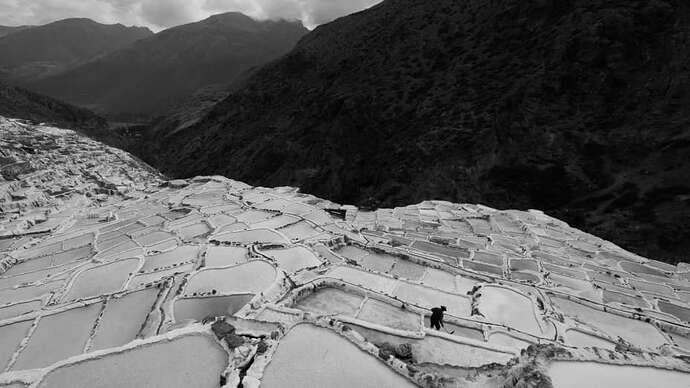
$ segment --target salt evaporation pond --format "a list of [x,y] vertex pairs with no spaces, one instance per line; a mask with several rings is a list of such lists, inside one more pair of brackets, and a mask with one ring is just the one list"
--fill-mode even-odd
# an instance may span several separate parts
[[258,293],[263,291],[271,285],[276,276],[276,271],[273,266],[263,261],[253,261],[232,267],[218,268],[212,268],[200,271],[191,277],[185,289],[185,296],[192,296],[210,293],[214,290],[219,294],[224,295],[242,293]]
[[662,334],[652,325],[648,323],[608,313],[562,298],[552,298],[552,300],[557,307],[567,315],[577,318],[578,320],[601,330],[613,336],[619,336],[629,342],[638,346],[648,347],[653,349],[666,343],[666,341]]
[[212,246],[207,249],[205,260],[205,267],[220,267],[236,265],[247,261],[246,257],[248,252],[247,248],[231,246]]
[[116,352],[59,367],[47,373],[38,386],[43,387],[87,388],[96,387],[104,388],[137,387],[157,388],[186,387],[210,388],[219,386],[219,377],[227,365],[227,354],[219,344],[208,335],[186,335],[169,341],[165,339],[156,343],[144,345],[122,352]]
[[112,298],[107,302],[103,316],[98,327],[90,350],[96,350],[123,345],[134,339],[141,329],[157,298],[159,289],[155,288],[150,288],[128,294],[118,298]]
[[261,253],[273,258],[277,262],[279,267],[289,272],[295,272],[301,269],[311,267],[319,266],[321,262],[316,256],[315,254],[308,249],[300,246],[290,248],[262,251]]
[[213,237],[214,240],[231,243],[244,244],[251,244],[255,243],[266,244],[288,244],[289,242],[281,235],[273,230],[265,229],[252,229],[250,230],[246,230],[234,232],[228,232],[219,234]]
[[0,307],[0,321],[10,318],[22,315],[29,312],[39,309],[42,305],[42,302],[39,300],[34,300],[32,301],[24,302],[6,306],[4,307]]
[[[673,388],[690,388],[690,374],[681,372],[645,367],[615,365],[590,362],[582,362],[554,361],[548,369],[554,388],[579,388],[585,385],[592,388],[611,388],[615,387],[636,388],[652,388],[656,387]],[[582,381],[585,376],[587,381]]]
[[300,324],[291,329],[281,341],[264,373],[261,386],[267,388],[281,388],[324,387],[335,388],[368,387],[376,388],[389,387],[415,387],[410,381],[395,372],[374,357],[362,351],[346,339],[326,329],[306,324]]
[[479,299],[479,310],[486,318],[493,322],[504,324],[522,331],[535,335],[540,335],[542,331],[535,316],[534,306],[531,300],[515,291],[500,287],[483,287],[481,290],[481,296]]
[[6,368],[22,339],[26,337],[33,322],[32,319],[28,321],[23,321],[0,327],[0,371],[2,371]]
[[76,275],[68,293],[63,297],[62,301],[68,301],[85,298],[103,295],[119,291],[123,288],[130,275],[134,273],[138,268],[140,263],[140,259],[127,259],[88,269]]
[[231,316],[249,302],[254,296],[254,294],[240,294],[227,296],[207,297],[182,298],[175,301],[174,306],[174,313],[175,321],[193,320],[200,321],[209,316]]
[[82,353],[85,347],[95,321],[101,309],[101,302],[84,307],[76,308],[39,318],[38,326],[31,335],[29,343],[21,352],[16,362],[12,367],[13,370],[30,369],[44,367],[63,359]]

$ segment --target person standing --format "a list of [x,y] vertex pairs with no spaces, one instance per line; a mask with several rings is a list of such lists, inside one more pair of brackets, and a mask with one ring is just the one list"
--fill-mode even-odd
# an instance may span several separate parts
[[447,311],[446,306],[442,306],[438,307],[435,307],[431,309],[432,314],[431,315],[430,319],[431,327],[437,329],[435,330],[440,330],[444,325],[443,319],[444,317],[444,312]]

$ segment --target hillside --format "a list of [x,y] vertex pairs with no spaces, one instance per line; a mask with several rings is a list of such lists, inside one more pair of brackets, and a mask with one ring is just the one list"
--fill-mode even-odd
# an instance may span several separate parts
[[483,205],[430,200],[414,205],[370,211],[325,200],[292,187],[256,187],[218,175],[168,181],[132,155],[65,129],[30,124],[0,117],[0,386],[9,387],[92,388],[97,387],[196,388],[260,387],[265,388],[456,388],[460,387],[491,388],[688,388],[690,373],[690,264],[670,265],[636,255],[541,212],[491,209]]
[[257,21],[238,13],[228,13],[214,16],[202,21],[169,29],[127,47],[68,71],[31,84],[32,89],[51,96],[110,115],[150,116],[162,113],[182,99],[211,84],[228,83],[235,77],[252,67],[264,64],[288,52],[307,31],[300,22],[274,21]]
[[538,208],[640,253],[672,261],[686,256],[690,246],[690,179],[689,89],[688,4],[679,1],[581,0],[532,0],[464,1],[388,0],[374,7],[319,27],[302,39],[290,54],[258,71],[245,85],[221,103],[198,125],[164,140],[151,136],[146,146],[148,160],[177,177],[219,173],[260,185],[293,185],[334,200],[371,207],[414,203],[426,198],[481,202],[494,207]]
[[70,105],[45,96],[40,95],[21,88],[5,85],[0,82],[0,116],[28,120],[39,123],[49,123],[69,128],[92,130],[105,128],[106,124],[104,119],[87,110]]
[[7,35],[27,29],[33,27],[31,26],[0,26],[0,37],[3,37]]
[[143,27],[126,27],[120,24],[110,25],[101,24],[89,19],[75,19],[62,20],[41,26],[27,28],[0,38],[0,74],[4,73],[4,79],[16,82],[32,80],[36,78],[60,71],[76,64],[125,46],[137,40],[152,35],[151,31]]

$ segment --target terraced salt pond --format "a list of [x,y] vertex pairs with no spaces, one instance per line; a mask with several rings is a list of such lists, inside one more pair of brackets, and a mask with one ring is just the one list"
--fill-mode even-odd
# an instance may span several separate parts
[[158,296],[158,288],[150,288],[131,293],[117,298],[111,298],[106,304],[104,312],[97,329],[90,350],[98,350],[106,348],[120,346],[134,339],[142,328],[150,311],[152,310]]
[[321,262],[314,253],[305,247],[298,246],[290,248],[261,251],[261,253],[273,258],[278,264],[278,266],[288,272],[294,272],[306,268],[319,266]]
[[[678,372],[644,369],[652,381],[634,375],[641,368],[599,367],[594,361],[690,370],[685,359],[689,351],[690,266],[665,264],[645,259],[537,211],[502,211],[478,205],[433,201],[391,209],[369,211],[316,198],[291,187],[257,188],[218,176],[163,182],[159,176],[122,153],[76,135],[54,138],[48,132],[0,118],[0,147],[14,159],[31,164],[37,170],[0,185],[0,197],[12,212],[0,214],[0,387],[59,386],[257,386],[264,375],[263,386],[409,386],[406,376],[421,386],[482,388],[516,384],[503,381],[505,367],[523,374],[523,366],[535,360],[552,369],[555,383],[597,387],[627,385],[673,386]],[[447,305],[446,331],[429,328],[430,307]],[[113,189],[111,194],[90,192],[95,174]],[[233,324],[237,335],[218,340],[212,331],[230,331]],[[56,186],[76,189],[54,196]],[[381,359],[393,351],[399,359]],[[557,362],[569,362],[560,373]],[[530,352],[521,351],[534,342]]]
[[259,293],[267,289],[273,282],[277,273],[274,267],[268,263],[263,261],[254,261],[242,264],[231,267],[205,269],[191,276],[185,289],[185,296],[192,296],[210,294],[215,290],[218,295],[226,295],[248,293]]
[[631,319],[608,313],[568,300],[561,298],[552,298],[552,300],[565,314],[575,318],[586,324],[608,333],[615,337],[618,336],[635,345],[653,349],[666,343],[666,340],[660,332],[653,326],[645,322]]
[[248,249],[244,247],[224,246],[212,246],[207,249],[205,260],[205,267],[223,267],[236,265],[247,261]]
[[491,286],[485,286],[480,291],[481,295],[479,298],[479,310],[489,321],[506,325],[536,336],[542,335],[542,328],[537,320],[535,308],[531,300],[525,296],[513,290],[501,287]]
[[282,235],[270,229],[253,229],[251,230],[247,230],[227,232],[218,234],[213,236],[213,239],[221,242],[241,244],[247,245],[256,243],[263,244],[289,244],[289,241]]
[[239,295],[201,297],[191,298],[182,298],[175,301],[174,306],[174,317],[177,322],[188,320],[200,321],[209,316],[231,316],[249,302],[254,296],[254,294],[237,294]]
[[[384,387],[415,387],[413,383],[389,368],[374,357],[363,352],[346,339],[326,329],[305,324],[300,324],[291,329],[280,342],[264,373],[261,386],[267,388],[301,388],[310,386],[338,388],[365,387],[379,388]],[[294,357],[297,353],[301,357]]]
[[74,300],[107,294],[119,291],[124,287],[130,276],[138,270],[140,263],[140,259],[127,259],[87,269],[76,275],[69,290],[63,298],[63,301],[69,301]]
[[23,338],[27,335],[34,321],[30,320],[28,321],[24,321],[2,326],[0,326],[0,372],[4,371]]
[[163,339],[156,343],[143,345],[121,352],[115,352],[59,367],[47,373],[37,387],[68,387],[73,388],[110,387],[114,388],[125,387],[151,387],[155,388],[186,387],[212,388],[219,386],[219,377],[226,367],[228,356],[221,346],[209,335],[196,334],[183,336],[170,340]]
[[[481,347],[453,341],[432,335],[428,335],[421,339],[405,337],[394,335],[377,330],[355,325],[350,325],[356,331],[365,337],[368,341],[378,345],[389,343],[394,345],[407,344],[411,346],[413,355],[418,363],[429,363],[441,365],[462,366],[471,366],[476,367],[493,363],[504,363],[514,357],[515,353],[492,350],[487,346]],[[462,336],[467,338],[471,336]]]
[[[584,384],[590,387],[603,387],[648,388],[656,387],[673,388],[686,388],[690,386],[690,374],[681,372],[645,367],[615,365],[590,362],[580,362],[554,361],[548,368],[548,373],[552,380],[554,388],[580,388]],[[583,382],[586,377],[587,383]]]
[[83,352],[95,321],[101,310],[102,304],[96,303],[85,307],[75,308],[40,318],[37,326],[31,336],[29,343],[20,353],[11,369],[15,370],[38,368],[47,366],[55,362]]

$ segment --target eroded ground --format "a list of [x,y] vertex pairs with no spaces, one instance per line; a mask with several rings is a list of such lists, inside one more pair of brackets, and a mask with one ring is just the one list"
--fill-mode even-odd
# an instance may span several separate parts
[[[652,374],[679,386],[690,379],[690,266],[671,266],[626,252],[613,244],[577,230],[538,211],[503,211],[476,205],[431,201],[405,207],[367,212],[306,195],[293,188],[260,188],[216,176],[166,182],[154,171],[128,155],[69,131],[0,118],[0,387],[47,386],[259,386],[444,386],[507,387],[530,383],[530,377],[563,388],[572,383],[572,362],[593,379],[606,378],[606,386],[615,386],[619,375]],[[429,329],[429,308],[447,305],[445,331]]]

